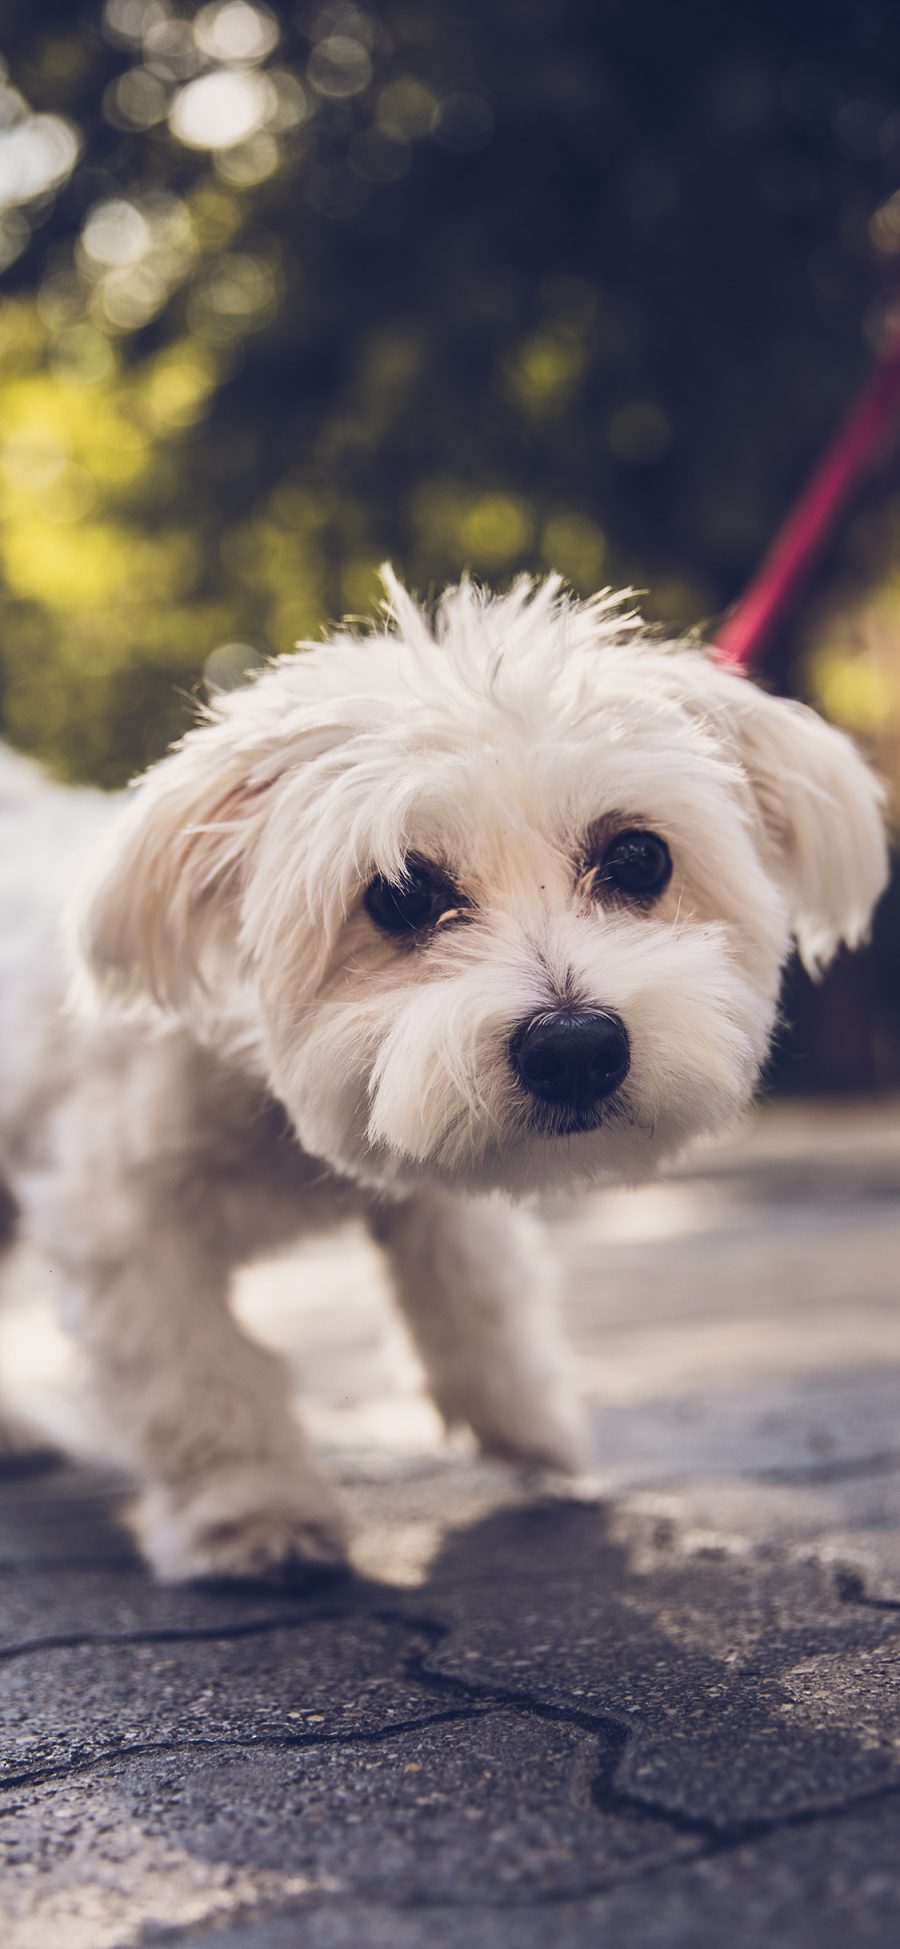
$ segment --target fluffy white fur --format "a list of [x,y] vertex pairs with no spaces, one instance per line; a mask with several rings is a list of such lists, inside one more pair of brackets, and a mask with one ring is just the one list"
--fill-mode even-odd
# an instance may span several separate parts
[[[878,786],[847,739],[801,706],[772,699],[698,649],[659,643],[611,596],[576,602],[552,579],[493,597],[465,581],[427,614],[388,576],[385,627],[304,648],[213,703],[198,726],[120,802],[60,789],[11,753],[0,758],[0,1174],[65,1292],[69,1317],[91,1352],[104,1403],[127,1436],[144,1489],[140,1521],[147,1554],[164,1577],[254,1573],[340,1555],[344,1521],[292,1418],[280,1365],[238,1329],[226,1301],[233,1266],[304,1231],[362,1213],[383,1246],[437,1405],[494,1453],[571,1468],[580,1454],[577,1418],[560,1383],[529,1220],[494,1196],[648,1175],[697,1135],[725,1126],[751,1097],[775,1022],[780,973],[793,937],[812,970],[863,937],[887,871]],[[540,1123],[508,1060],[516,1026],[563,1001],[617,1012],[630,1036],[631,1071],[596,1128],[561,1137]],[[362,902],[374,874],[399,882],[410,854],[439,863],[470,903],[465,920],[411,946],[379,931]],[[604,902],[583,878],[586,835],[638,826],[661,833],[673,856],[672,882],[654,907]],[[88,859],[91,869],[74,902],[79,952],[94,1004],[66,1005],[76,953],[60,921]]]

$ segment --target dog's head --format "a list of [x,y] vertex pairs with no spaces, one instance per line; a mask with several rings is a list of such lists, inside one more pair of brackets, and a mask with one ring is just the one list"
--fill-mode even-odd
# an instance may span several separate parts
[[803,706],[770,698],[696,649],[659,645],[609,596],[578,603],[552,579],[493,598],[466,582],[445,596],[431,621],[391,579],[384,632],[337,638],[277,662],[245,688],[216,699],[203,723],[137,786],[82,910],[81,948],[100,991],[122,1002],[149,996],[254,1063],[288,1111],[303,1146],[346,1173],[384,1184],[425,1176],[517,1191],[606,1176],[641,1178],[694,1135],[721,1127],[751,1096],[774,1026],[781,969],[793,937],[813,971],[864,934],[887,871],[878,786],[848,740]]

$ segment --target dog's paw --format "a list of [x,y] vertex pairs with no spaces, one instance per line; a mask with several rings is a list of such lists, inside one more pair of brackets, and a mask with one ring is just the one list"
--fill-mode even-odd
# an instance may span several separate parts
[[274,1578],[281,1581],[306,1574],[334,1572],[346,1558],[346,1524],[340,1504],[328,1485],[308,1470],[287,1480],[267,1467],[224,1468],[190,1489],[158,1488],[148,1491],[137,1508],[135,1524],[144,1553],[162,1581]]
[[547,1469],[570,1476],[580,1474],[587,1465],[587,1444],[584,1424],[577,1407],[569,1401],[544,1402],[528,1411],[505,1402],[501,1413],[498,1403],[491,1416],[481,1415],[471,1423],[483,1455],[521,1467]]

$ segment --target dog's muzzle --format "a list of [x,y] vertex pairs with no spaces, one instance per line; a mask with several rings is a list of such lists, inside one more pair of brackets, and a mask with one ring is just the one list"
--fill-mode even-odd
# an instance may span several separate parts
[[509,1042],[509,1059],[517,1079],[533,1098],[571,1114],[572,1128],[589,1119],[591,1112],[622,1085],[630,1066],[629,1040],[623,1021],[612,1012],[563,1008],[537,1016],[519,1027]]

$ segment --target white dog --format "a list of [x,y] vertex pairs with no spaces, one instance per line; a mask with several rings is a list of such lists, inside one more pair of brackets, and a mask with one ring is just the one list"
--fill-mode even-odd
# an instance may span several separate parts
[[[577,602],[553,579],[493,598],[467,582],[445,595],[431,620],[390,577],[384,631],[348,633],[277,661],[246,687],[216,698],[201,724],[121,802],[60,789],[10,753],[0,766],[0,1175],[53,1270],[141,1475],[143,1545],[163,1577],[254,1574],[341,1555],[343,1516],[293,1420],[281,1365],[240,1331],[226,1303],[232,1267],[308,1229],[362,1213],[382,1245],[435,1401],[448,1423],[467,1423],[488,1452],[570,1469],[578,1460],[578,1420],[562,1389],[541,1308],[532,1236],[506,1199],[550,1187],[645,1178],[694,1137],[725,1126],[751,1097],[776,1018],[780,973],[793,937],[811,969],[863,936],[887,872],[879,788],[847,739],[802,706],[770,698],[696,649],[658,643],[612,596]],[[65,1005],[73,963],[60,922],[85,854],[97,856],[77,905],[79,950],[100,1002],[90,1012]]]

